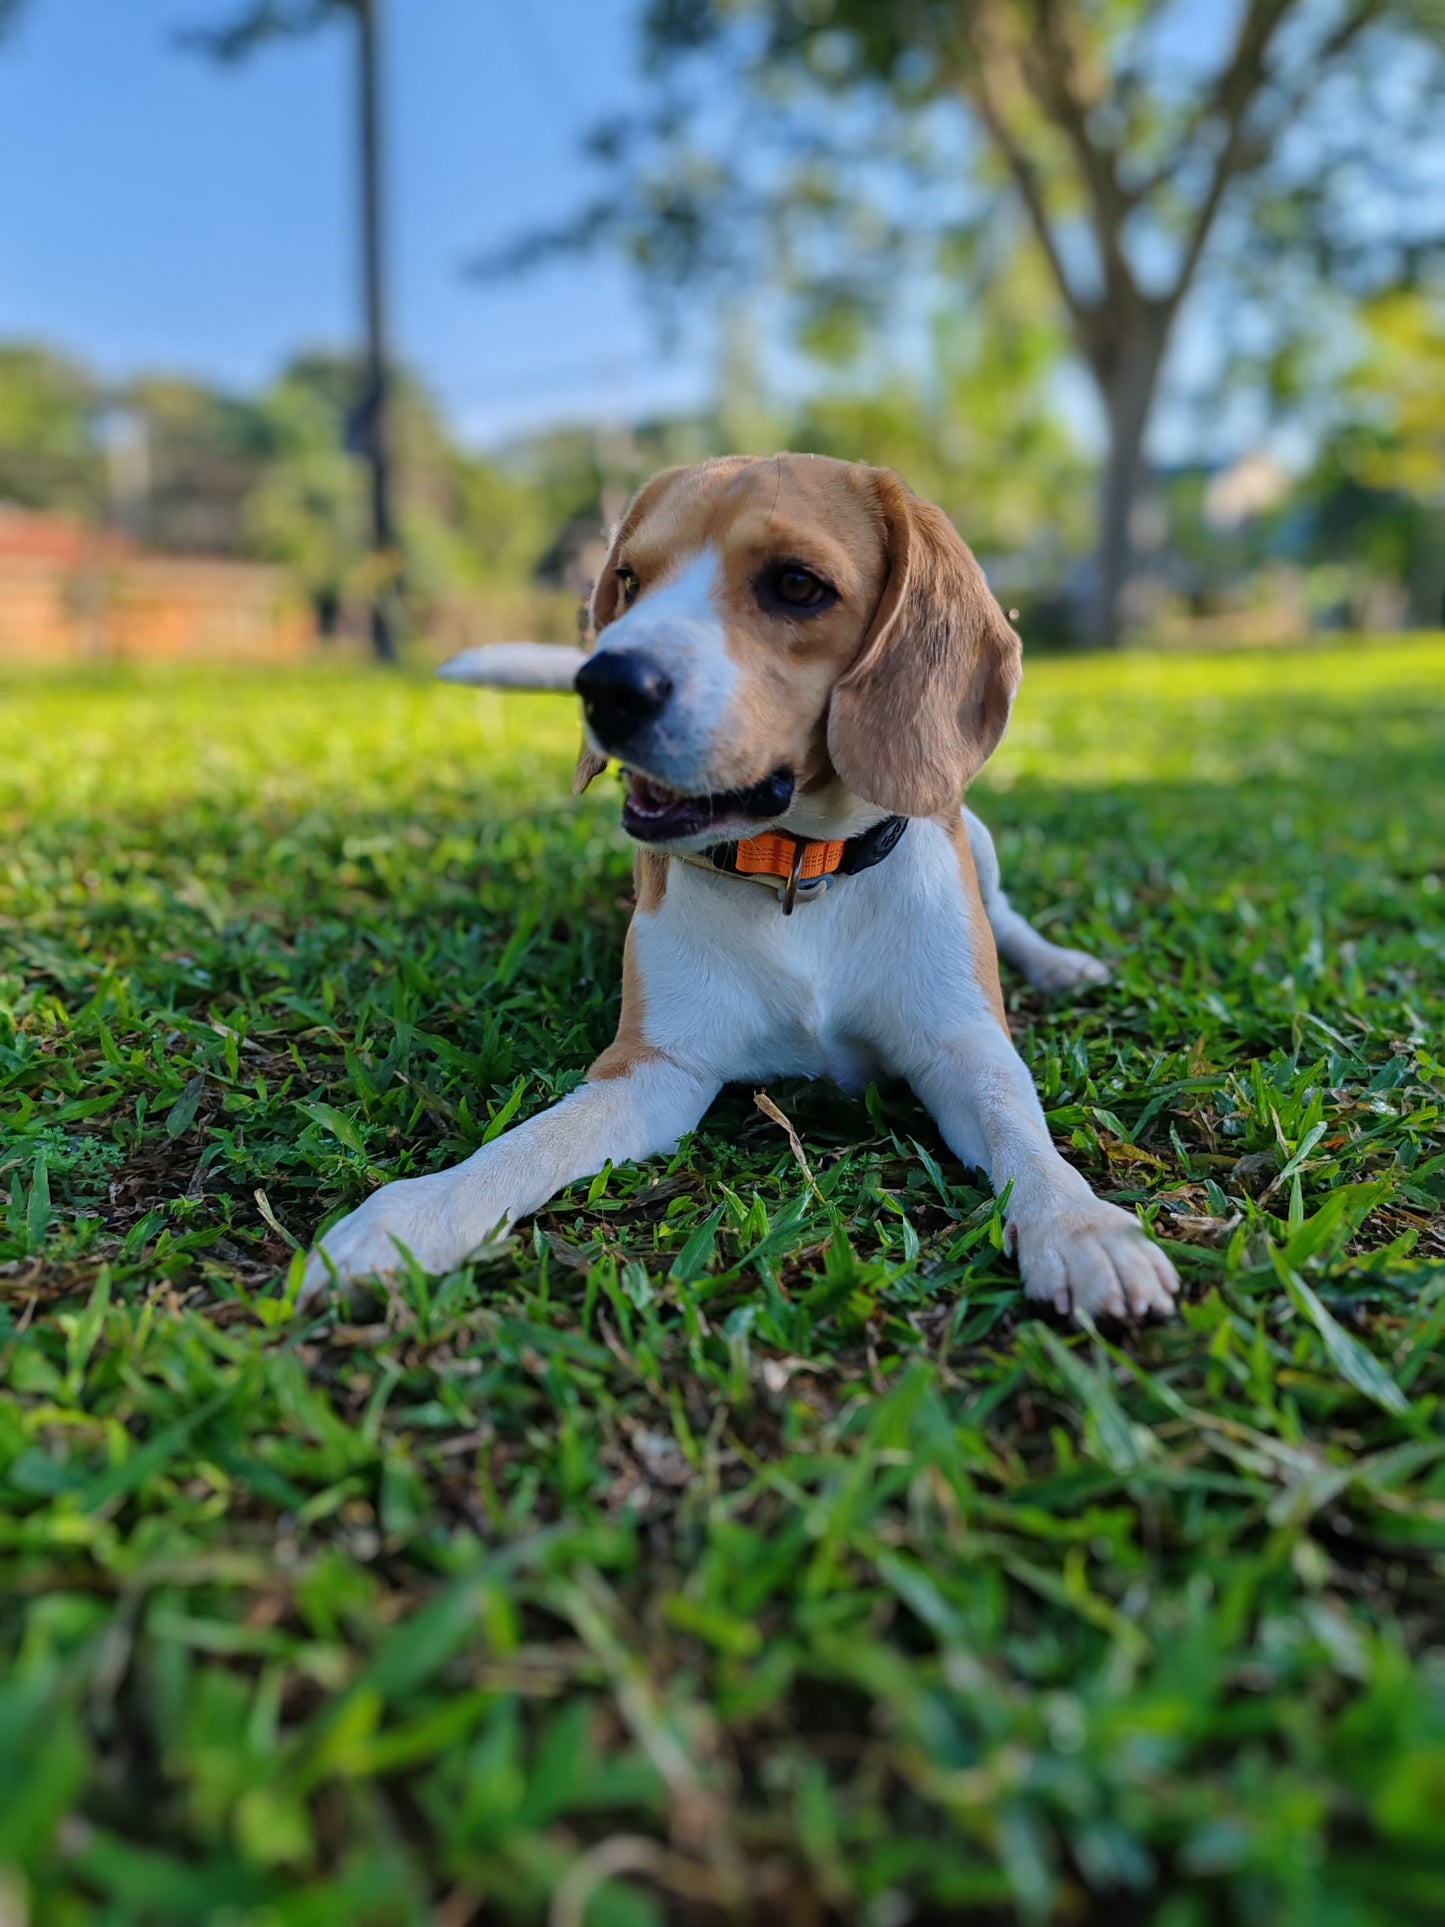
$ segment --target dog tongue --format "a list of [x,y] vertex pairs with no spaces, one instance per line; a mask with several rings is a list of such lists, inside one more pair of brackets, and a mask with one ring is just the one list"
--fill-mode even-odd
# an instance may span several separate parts
[[643,776],[633,774],[629,784],[629,800],[634,810],[640,815],[661,816],[681,805],[686,799]]

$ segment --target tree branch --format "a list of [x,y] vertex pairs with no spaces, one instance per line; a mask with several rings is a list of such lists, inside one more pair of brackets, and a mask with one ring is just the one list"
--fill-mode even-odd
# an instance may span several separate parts
[[1005,163],[1082,348],[1093,353],[1098,321],[1098,309],[1075,289],[1063,261],[1036,167],[1009,120],[1006,102],[1015,64],[998,31],[999,23],[992,7],[979,6],[968,42],[973,56],[972,62],[954,64],[959,70],[959,86],[979,115]]
[[224,27],[181,29],[175,36],[181,47],[199,51],[228,64],[240,61],[270,39],[307,35],[335,14],[356,11],[361,0],[255,0]]
[[[1267,61],[1269,49],[1291,0],[1252,0],[1244,18],[1233,57],[1214,91],[1214,115],[1224,120],[1225,134],[1211,170],[1209,181],[1195,217],[1174,284],[1164,301],[1171,312],[1180,303],[1192,280],[1226,191],[1236,178],[1262,163],[1272,143],[1260,143],[1257,159],[1248,162],[1244,149],[1244,130],[1249,111],[1268,81]],[[1297,91],[1276,121],[1276,134],[1296,116],[1333,62],[1383,10],[1382,0],[1363,0],[1309,58],[1309,81]]]
[[1111,296],[1130,303],[1139,299],[1137,284],[1123,247],[1123,225],[1131,209],[1118,179],[1116,150],[1095,138],[1088,126],[1089,103],[1079,85],[1079,52],[1072,28],[1077,22],[1070,7],[1055,0],[1034,0],[1036,31],[1020,54],[1020,69],[1041,107],[1060,129],[1072,153],[1092,210],[1092,224]]
[[[1364,0],[1363,4],[1340,24],[1313,53],[1302,83],[1283,95],[1283,105],[1275,115],[1271,134],[1278,135],[1299,115],[1333,69],[1337,58],[1347,50],[1364,30],[1384,16],[1386,10],[1383,0]],[[1257,158],[1250,166],[1257,166],[1267,157],[1271,143],[1261,141]]]
[[[1238,83],[1232,64],[1203,98],[1198,101],[1173,141],[1171,152],[1146,175],[1135,182],[1122,184],[1122,189],[1132,206],[1145,202],[1172,180],[1207,126],[1227,113],[1232,91]],[[1383,0],[1367,0],[1349,13],[1311,55],[1306,82],[1291,92],[1285,107],[1276,117],[1276,127],[1282,129],[1303,109],[1340,54],[1347,51],[1359,34],[1385,14]]]

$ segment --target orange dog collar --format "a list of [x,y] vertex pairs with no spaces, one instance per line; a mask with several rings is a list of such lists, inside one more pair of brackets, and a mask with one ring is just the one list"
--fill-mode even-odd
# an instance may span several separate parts
[[893,816],[848,840],[823,840],[798,837],[776,830],[735,843],[718,845],[685,860],[704,868],[768,884],[779,883],[783,914],[792,914],[800,889],[809,895],[821,893],[826,877],[855,874],[880,862],[893,850],[907,826],[907,817]]
[[796,874],[798,881],[805,882],[833,874],[839,869],[845,850],[845,841],[816,841],[792,837],[785,833],[770,832],[738,843],[733,850],[733,866],[737,874],[791,878]]

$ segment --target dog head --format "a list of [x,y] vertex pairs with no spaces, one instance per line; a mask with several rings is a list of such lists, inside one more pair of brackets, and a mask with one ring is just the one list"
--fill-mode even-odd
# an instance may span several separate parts
[[671,848],[695,848],[809,818],[809,834],[823,803],[834,822],[859,803],[876,815],[933,815],[951,809],[1001,739],[1020,675],[1020,646],[972,555],[940,510],[915,498],[892,472],[823,458],[785,455],[769,459],[734,457],[662,472],[639,491],[618,528],[592,600],[596,647],[576,675],[588,733],[578,787],[616,756],[630,773],[623,825],[639,841]]

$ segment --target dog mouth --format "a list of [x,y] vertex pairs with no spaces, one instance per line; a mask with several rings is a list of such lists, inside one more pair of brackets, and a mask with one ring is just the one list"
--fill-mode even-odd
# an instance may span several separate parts
[[640,773],[627,772],[627,792],[622,815],[623,830],[637,841],[654,844],[713,833],[722,841],[746,825],[779,817],[793,800],[794,776],[788,769],[780,769],[749,787],[697,795],[684,794]]

